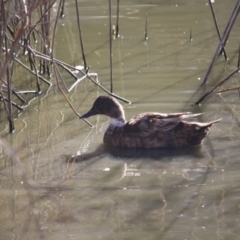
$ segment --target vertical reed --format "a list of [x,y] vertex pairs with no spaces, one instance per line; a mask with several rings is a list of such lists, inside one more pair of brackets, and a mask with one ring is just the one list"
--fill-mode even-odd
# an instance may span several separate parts
[[[12,108],[12,77],[10,73],[10,66],[7,66],[7,69],[6,74],[8,89],[7,87],[8,104],[8,110],[7,110],[9,125],[9,130],[11,133],[14,132],[15,128],[14,127],[13,115]],[[5,49],[8,49],[8,43],[6,35],[5,38]]]
[[237,68],[239,68],[240,64],[240,42],[239,42],[238,55],[238,59]]
[[193,41],[192,32],[192,28],[190,28],[190,41]]
[[84,63],[84,68],[86,72],[87,70],[87,65],[84,51],[83,42],[81,28],[80,21],[80,17],[78,7],[78,2],[79,1],[75,0],[76,9],[77,17],[78,28],[80,43],[82,54],[83,61]]
[[63,0],[62,5],[61,3],[61,8],[60,17],[64,17],[65,15],[64,14],[65,0]]
[[110,88],[110,92],[113,93],[113,89],[112,74],[113,76],[112,70],[112,66],[113,68],[112,63],[112,17],[111,4],[111,0],[109,0],[109,40],[110,56],[110,86],[111,84]]
[[117,13],[116,28],[116,32],[115,36],[116,38],[119,37],[119,15],[120,9],[119,4],[119,0],[117,0]]
[[[221,42],[221,37],[217,21],[214,10],[212,4],[211,0],[208,0],[210,7],[213,17],[215,26],[218,34],[219,39]],[[222,49],[224,56],[225,60],[227,60],[227,55],[224,47],[223,45]]]
[[145,40],[149,39],[148,38],[148,18],[147,13],[146,11],[145,18]]
[[215,53],[208,69],[204,79],[203,83],[204,85],[207,81],[208,77],[209,76],[213,66],[218,56],[222,49],[225,45],[227,41],[229,35],[237,17],[240,9],[240,1],[238,0],[235,6],[228,22],[221,39],[219,43]]

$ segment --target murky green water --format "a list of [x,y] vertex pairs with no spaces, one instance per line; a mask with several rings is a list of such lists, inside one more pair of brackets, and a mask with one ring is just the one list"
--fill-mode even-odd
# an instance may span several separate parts
[[[127,119],[140,112],[149,111],[171,112],[188,111],[205,113],[198,120],[207,121],[223,117],[221,123],[215,125],[202,146],[188,149],[166,150],[146,150],[106,149],[101,142],[109,120],[103,116],[93,117],[89,120],[95,126],[92,130],[85,122],[79,120],[73,113],[59,91],[53,78],[54,85],[47,93],[35,98],[15,122],[16,130],[15,134],[7,134],[7,124],[1,124],[1,135],[15,151],[15,155],[19,160],[7,156],[2,146],[0,180],[1,190],[0,203],[1,217],[0,239],[149,239],[240,239],[240,166],[239,98],[238,93],[234,91],[208,97],[200,107],[193,104],[202,94],[236,67],[239,41],[239,22],[236,23],[226,47],[229,59],[227,63],[220,57],[217,62],[206,86],[199,88],[218,43],[217,35],[207,1],[172,1],[137,1],[121,1],[120,38],[113,41],[113,89],[115,93],[132,101],[131,105],[123,103]],[[106,88],[110,89],[109,72],[108,17],[107,1],[79,1],[82,24],[82,31],[87,60],[92,72],[98,73],[99,80]],[[82,64],[75,13],[74,3],[66,3],[66,17],[60,21],[56,46],[56,57],[71,64]],[[96,97],[105,93],[87,80],[80,83],[68,96],[79,113],[83,113],[90,108]],[[213,5],[215,9],[220,29],[222,33],[236,1],[217,0]],[[148,41],[144,41],[145,13],[148,12]],[[239,78],[236,74],[224,87],[239,85]],[[65,81],[69,86],[75,81],[65,73]],[[73,162],[71,155],[81,154]],[[193,41],[189,41],[191,28]],[[115,1],[113,15],[115,16]]]

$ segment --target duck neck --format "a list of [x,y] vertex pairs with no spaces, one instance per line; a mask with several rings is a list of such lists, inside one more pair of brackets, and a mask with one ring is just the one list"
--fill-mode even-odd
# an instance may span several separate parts
[[109,126],[114,127],[122,127],[126,122],[125,118],[125,114],[123,108],[119,103],[114,112],[113,113],[109,115],[110,119],[110,121]]
[[126,122],[124,117],[120,117],[122,118],[110,118],[110,122],[109,125],[115,127],[122,127],[125,123]]

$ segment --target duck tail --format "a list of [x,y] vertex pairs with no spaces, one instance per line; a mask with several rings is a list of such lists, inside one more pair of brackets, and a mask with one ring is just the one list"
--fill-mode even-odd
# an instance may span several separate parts
[[196,113],[196,114],[189,112],[185,113],[181,116],[181,119],[184,119],[196,117],[203,114],[204,113]]
[[205,124],[207,124],[207,126],[210,126],[222,120],[222,118],[219,119],[215,120],[214,120]]
[[195,124],[202,128],[202,129],[206,129],[206,128],[210,129],[211,126],[216,123],[222,120],[220,119],[216,119],[218,120],[214,120],[210,122],[187,122],[190,124]]

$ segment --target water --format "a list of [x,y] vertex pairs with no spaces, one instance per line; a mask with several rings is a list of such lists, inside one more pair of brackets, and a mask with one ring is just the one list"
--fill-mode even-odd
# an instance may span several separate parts
[[[211,96],[204,101],[200,107],[193,104],[202,94],[236,67],[239,38],[239,22],[235,24],[226,48],[230,60],[226,63],[221,56],[217,61],[206,86],[199,88],[218,43],[217,35],[207,1],[137,1],[121,1],[120,38],[113,41],[113,89],[115,93],[130,100],[132,104],[123,104],[127,119],[140,112],[149,111],[172,112],[186,111],[203,112],[199,120],[208,121],[219,118],[223,118],[221,122],[215,125],[202,146],[183,149],[163,150],[108,149],[102,143],[102,138],[109,120],[103,116],[89,118],[94,127],[93,129],[75,116],[58,89],[53,78],[53,87],[44,94],[34,99],[21,115],[15,120],[16,132],[8,135],[6,122],[1,125],[1,135],[9,144],[19,161],[5,153],[6,148],[2,147],[1,160],[1,195],[0,199],[1,219],[1,239],[161,239],[239,239],[240,220],[239,215],[240,168],[239,159],[239,100],[238,93],[234,91]],[[110,89],[109,72],[108,20],[108,8],[105,1],[80,1],[81,6],[82,30],[87,61],[92,71],[98,73],[99,80],[104,87]],[[55,52],[57,58],[71,64],[82,65],[77,29],[74,3],[66,3],[66,17],[60,21]],[[80,83],[68,96],[79,113],[85,113],[91,106],[96,97],[105,93],[87,80]],[[218,0],[213,4],[222,33],[236,1]],[[239,85],[239,78],[236,74],[223,88]],[[148,12],[148,41],[144,41],[145,13]],[[69,75],[64,74],[65,80],[69,87],[74,81]],[[190,41],[190,29],[192,29],[192,41]]]

